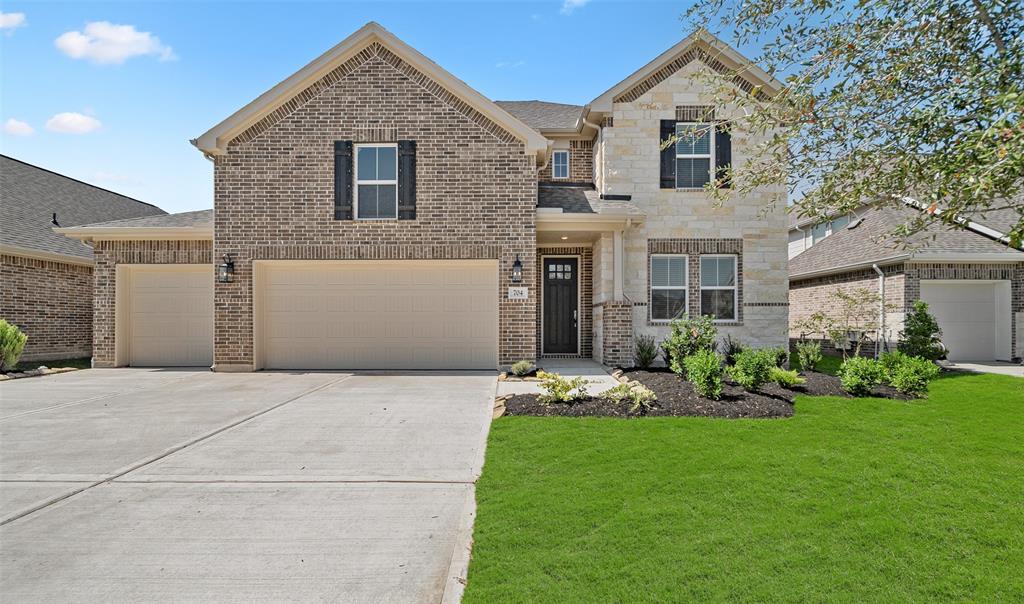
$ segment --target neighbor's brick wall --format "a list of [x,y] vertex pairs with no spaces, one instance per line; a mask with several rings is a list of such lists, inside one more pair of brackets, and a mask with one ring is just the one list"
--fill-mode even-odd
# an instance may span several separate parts
[[563,150],[568,149],[570,153],[569,162],[569,178],[554,180],[552,164],[550,160],[544,167],[538,169],[538,182],[561,182],[594,183],[594,140],[574,139],[567,141],[559,140],[554,143],[553,150]]
[[95,261],[94,284],[93,321],[95,327],[93,334],[93,367],[116,367],[115,347],[116,279],[116,267],[121,264],[213,264],[212,241],[190,241],[98,241],[94,243],[94,255]]
[[[518,254],[523,264],[525,283],[535,283],[535,218],[537,175],[534,158],[525,154],[523,144],[381,46],[374,43],[228,145],[227,154],[215,160],[215,254],[234,253],[237,279],[231,284],[215,284],[215,367],[244,369],[254,364],[252,312],[252,260],[257,259],[420,259],[493,258],[499,260],[499,362],[505,366],[519,359],[536,358],[536,291],[528,301],[508,301],[506,293],[509,269]],[[335,140],[367,141],[408,138],[417,141],[417,219],[409,221],[337,221],[333,219],[333,144]]]
[[580,350],[579,357],[590,358],[593,354],[593,315],[591,311],[593,298],[593,253],[590,247],[542,247],[537,249],[537,280],[535,286],[538,298],[537,325],[537,357],[542,356],[543,342],[542,324],[543,284],[543,256],[579,256],[579,272],[580,298],[578,302],[578,315],[581,321],[579,328],[580,340],[579,344]]
[[0,318],[18,326],[28,337],[21,359],[26,361],[86,357],[91,356],[93,268],[89,266],[70,264],[15,256],[3,255],[0,260]]
[[[835,292],[851,294],[860,289],[866,289],[873,293],[878,293],[878,276],[871,268],[840,274],[823,276],[791,281],[789,293],[790,308],[789,323],[789,333],[792,338],[798,338],[803,334],[798,324],[817,312],[823,312],[838,319],[837,302],[834,296]],[[905,295],[906,279],[903,264],[889,266],[881,267],[886,276],[886,304],[888,308],[886,319],[886,337],[888,341],[894,342],[903,325],[907,304]]]
[[[631,195],[631,201],[647,215],[643,223],[626,231],[624,243],[625,259],[624,289],[627,297],[638,304],[633,315],[637,331],[649,333],[661,340],[668,334],[667,326],[647,325],[647,299],[648,241],[659,239],[697,239],[742,240],[743,274],[742,324],[723,326],[720,331],[753,346],[786,346],[788,318],[788,230],[785,210],[786,192],[783,186],[765,187],[750,195],[733,195],[718,205],[703,191],[660,189],[660,119],[676,119],[678,106],[714,105],[714,96],[695,75],[700,62],[681,61],[671,69],[662,70],[648,83],[614,101],[612,118],[603,130],[604,178],[602,193]],[[741,120],[732,130],[732,158],[737,165],[745,162],[764,137],[744,130]],[[714,107],[717,118],[729,118],[736,109],[727,105]]]

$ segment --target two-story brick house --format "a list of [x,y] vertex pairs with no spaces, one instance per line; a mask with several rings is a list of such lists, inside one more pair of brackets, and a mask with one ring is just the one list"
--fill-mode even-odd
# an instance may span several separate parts
[[743,70],[736,87],[770,94],[778,84],[714,37],[702,33],[687,38],[585,106],[489,100],[373,22],[192,142],[215,164],[213,211],[61,230],[64,234],[92,242],[97,259],[94,365],[211,364],[217,370],[369,368],[492,368],[551,355],[592,357],[607,364],[630,365],[635,333],[666,334],[669,319],[686,314],[714,314],[724,332],[756,345],[785,345],[787,320],[786,219],[782,211],[760,215],[769,203],[785,208],[783,187],[713,205],[701,187],[731,162],[743,162],[752,141],[738,123],[728,129],[718,126],[731,108],[712,104],[695,69]]

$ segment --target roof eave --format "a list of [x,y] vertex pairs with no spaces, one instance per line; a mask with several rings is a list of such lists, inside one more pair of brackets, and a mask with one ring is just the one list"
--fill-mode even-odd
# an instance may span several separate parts
[[54,228],[53,232],[85,242],[100,240],[212,240],[214,231],[212,227],[76,227]]
[[94,261],[90,258],[86,257],[19,246],[0,244],[0,254],[21,257],[67,264],[71,264],[85,266],[94,266]]
[[528,154],[538,155],[538,162],[547,149],[547,141],[542,135],[488,99],[374,22],[370,22],[338,44],[194,140],[193,144],[204,153],[210,155],[225,155],[228,143],[255,123],[373,42],[378,41],[400,56],[412,66],[435,79],[474,108],[522,141]]

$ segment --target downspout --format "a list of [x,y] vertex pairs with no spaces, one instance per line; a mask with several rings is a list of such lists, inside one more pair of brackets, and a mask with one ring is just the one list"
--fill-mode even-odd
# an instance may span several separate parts
[[879,313],[879,332],[876,338],[876,345],[875,358],[878,359],[881,354],[882,342],[885,335],[885,326],[886,328],[885,313],[886,296],[885,289],[885,274],[877,264],[872,264],[872,268],[879,276],[879,290],[880,294]]
[[598,141],[597,143],[601,158],[598,167],[598,172],[600,177],[601,189],[598,193],[602,196],[605,192],[604,166],[605,152],[603,148],[603,127],[591,122],[584,118],[581,118],[584,125],[597,129],[598,135]]

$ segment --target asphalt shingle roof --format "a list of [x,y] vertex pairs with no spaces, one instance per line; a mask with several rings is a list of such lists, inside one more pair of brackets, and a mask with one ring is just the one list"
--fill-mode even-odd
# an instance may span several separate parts
[[126,219],[88,224],[79,226],[91,228],[99,227],[106,228],[174,228],[178,227],[189,228],[197,228],[204,227],[213,228],[213,209],[203,210]]
[[540,185],[538,189],[538,208],[554,208],[561,209],[563,213],[596,214],[613,212],[618,213],[641,214],[640,210],[632,203],[622,200],[609,200],[601,199],[597,191],[590,187]]
[[971,231],[950,228],[936,222],[911,238],[905,247],[886,235],[896,227],[913,219],[919,211],[909,207],[886,207],[866,210],[860,214],[861,221],[855,229],[843,228],[815,244],[789,261],[789,272],[792,276],[906,257],[913,253],[989,254],[1017,252],[1024,262],[1024,253]]
[[527,101],[494,101],[497,105],[531,127],[538,130],[547,129],[568,129],[575,128],[584,106],[548,102],[535,100]]
[[53,232],[52,216],[55,212],[60,226],[67,227],[108,220],[166,214],[157,207],[20,161],[0,154],[0,244],[92,259],[92,249],[80,242]]

